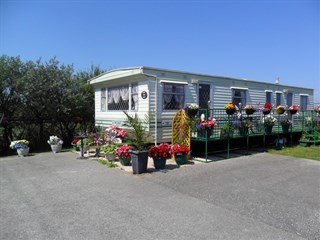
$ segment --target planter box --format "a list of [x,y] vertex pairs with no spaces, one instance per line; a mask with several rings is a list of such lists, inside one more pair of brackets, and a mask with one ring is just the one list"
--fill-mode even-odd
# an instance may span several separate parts
[[131,159],[133,174],[139,174],[147,172],[148,158],[148,151],[132,151],[131,154]]

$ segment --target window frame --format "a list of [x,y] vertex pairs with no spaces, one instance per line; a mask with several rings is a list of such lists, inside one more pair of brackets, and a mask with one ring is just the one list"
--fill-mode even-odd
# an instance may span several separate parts
[[[293,93],[292,92],[288,92],[286,98],[286,104],[289,108],[293,103]],[[289,101],[289,96],[291,96],[291,98]]]
[[100,91],[100,112],[106,112],[107,110],[107,89],[105,88],[101,88]]
[[281,105],[281,99],[282,93],[278,92],[276,92],[276,107],[280,105]]
[[[245,107],[247,102],[247,95],[248,89],[234,88],[232,88],[232,103],[233,103],[239,107],[239,103],[241,103],[241,107]],[[240,97],[236,96],[235,97],[235,93],[236,91],[240,91],[240,95],[241,95]],[[235,99],[236,99],[245,100],[243,101],[239,101],[241,102],[235,101]],[[244,94],[244,96],[242,96],[242,91]]]
[[266,103],[272,103],[272,91],[267,91],[265,92],[266,94],[266,98],[265,99]]
[[[134,112],[138,111],[139,103],[139,87],[138,83],[129,83],[131,84],[126,84],[118,86],[112,87],[107,88],[107,97],[106,101],[107,111],[130,111]],[[129,96],[128,95],[128,100],[123,100],[120,94],[120,98],[119,103],[109,103],[109,96],[110,98],[109,92],[113,90],[114,89],[124,89],[122,88],[126,88],[128,92]],[[134,102],[133,96],[136,96],[136,102]],[[114,104],[115,106],[110,109],[111,104]],[[120,108],[121,104],[127,108]],[[116,105],[120,105],[117,109],[113,109],[116,108]],[[136,89],[136,92],[133,92],[133,89]]]
[[[175,111],[181,109],[182,109],[185,104],[186,92],[185,88],[185,84],[169,82],[162,82],[163,86],[162,97],[162,110],[165,111]],[[166,86],[170,86],[168,85],[170,85],[173,87],[171,88],[178,87],[182,89],[182,92],[174,92],[166,91]],[[169,105],[169,107],[172,101],[176,101],[176,106],[173,108],[166,108],[166,105]],[[172,95],[170,102],[170,103],[165,103],[166,99],[165,95]],[[182,96],[183,98],[182,102],[180,103],[176,100],[174,96]]]
[[[301,111],[306,111],[308,108],[308,96],[306,95],[300,95],[300,107]],[[305,102],[302,100],[305,99]],[[305,107],[304,105],[305,103]]]

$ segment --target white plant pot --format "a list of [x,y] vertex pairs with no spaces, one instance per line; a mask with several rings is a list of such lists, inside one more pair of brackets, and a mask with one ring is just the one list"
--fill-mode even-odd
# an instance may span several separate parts
[[18,152],[19,157],[24,157],[24,156],[29,154],[29,147],[27,148],[23,148],[17,149],[17,154]]
[[62,144],[59,144],[55,145],[51,145],[51,150],[52,148],[53,153],[59,153],[62,149]]
[[115,161],[116,155],[117,154],[107,154],[109,153],[105,154],[105,158],[110,161]]

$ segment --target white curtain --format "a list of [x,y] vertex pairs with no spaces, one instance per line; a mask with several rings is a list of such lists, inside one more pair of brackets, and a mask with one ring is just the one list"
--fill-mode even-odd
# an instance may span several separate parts
[[182,95],[174,95],[175,99],[178,103],[182,103],[184,98],[184,96]]
[[111,90],[108,90],[108,104],[111,104],[113,101]]
[[120,90],[118,89],[110,89],[111,95],[114,102],[115,104],[116,102],[116,104],[120,102]]
[[163,95],[165,103],[170,103],[173,96],[173,95],[172,95],[167,94]]
[[129,99],[129,91],[128,87],[121,87],[119,91],[120,93],[120,95],[123,101],[128,101]]

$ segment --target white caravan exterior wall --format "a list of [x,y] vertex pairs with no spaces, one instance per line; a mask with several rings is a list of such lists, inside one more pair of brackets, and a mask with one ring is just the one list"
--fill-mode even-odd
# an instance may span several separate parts
[[[308,96],[307,110],[313,109],[313,89],[303,88],[272,83],[209,75],[147,67],[134,67],[130,68],[116,69],[89,80],[95,89],[95,117],[96,125],[105,127],[113,124],[121,126],[124,122],[125,118],[123,111],[111,111],[101,112],[101,88],[108,88],[133,83],[138,83],[138,107],[137,111],[126,111],[132,114],[138,113],[139,117],[143,118],[146,113],[151,112],[155,115],[150,123],[149,129],[156,143],[157,142],[171,141],[171,122],[177,110],[163,110],[163,82],[170,82],[184,85],[185,93],[185,104],[198,103],[199,84],[209,84],[211,92],[210,95],[210,108],[223,108],[226,103],[231,102],[232,98],[232,88],[247,89],[246,99],[246,103],[250,104],[263,106],[266,101],[266,91],[271,92],[271,103],[276,104],[276,93],[281,93],[281,105],[286,105],[286,93],[292,92],[293,96],[292,103],[300,106],[300,101],[301,95]],[[143,91],[147,92],[148,97],[144,99],[140,96]]]

